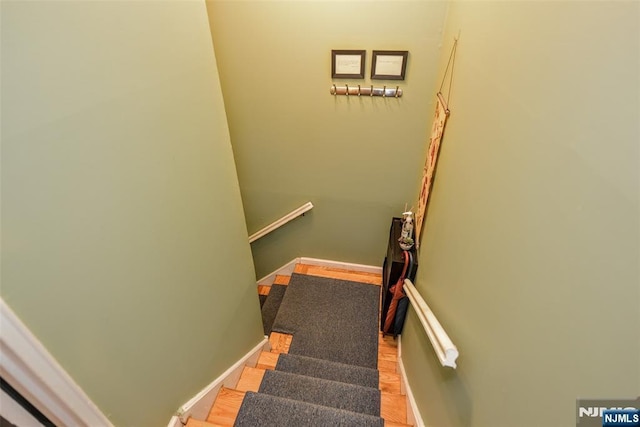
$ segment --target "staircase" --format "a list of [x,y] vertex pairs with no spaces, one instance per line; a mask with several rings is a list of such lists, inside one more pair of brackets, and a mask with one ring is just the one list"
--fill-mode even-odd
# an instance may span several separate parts
[[[329,425],[407,427],[406,397],[401,394],[400,376],[397,372],[397,347],[392,337],[383,337],[380,333],[378,341],[378,370],[298,355],[287,354],[293,336],[270,331],[272,324],[289,282],[290,276],[276,276],[273,286],[259,286],[258,291],[261,301],[265,334],[269,336],[271,350],[262,352],[255,367],[245,367],[235,388],[222,388],[215,401],[206,420],[189,419],[186,427],[246,426],[267,425],[324,426]],[[295,268],[296,273],[364,283],[380,287],[381,275],[299,264]]]

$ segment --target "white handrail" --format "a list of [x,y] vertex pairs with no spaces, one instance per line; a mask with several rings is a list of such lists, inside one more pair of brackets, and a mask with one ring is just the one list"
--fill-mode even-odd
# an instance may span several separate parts
[[314,207],[311,202],[307,202],[307,203],[292,211],[281,218],[268,225],[250,236],[249,237],[249,243],[252,243],[267,234],[271,232],[285,224],[310,210]]
[[422,324],[430,340],[438,358],[443,366],[456,368],[456,360],[459,354],[457,349],[433,313],[410,280],[405,279],[404,284],[404,289]]
[[2,330],[0,337],[0,373],[16,390],[27,398],[46,416],[59,425],[90,426],[114,426],[80,387],[6,303],[1,297],[0,299],[0,323]]

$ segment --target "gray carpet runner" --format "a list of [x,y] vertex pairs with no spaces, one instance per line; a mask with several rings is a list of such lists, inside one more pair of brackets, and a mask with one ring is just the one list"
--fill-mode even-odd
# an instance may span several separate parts
[[379,287],[360,283],[298,274],[293,274],[288,286],[272,285],[268,296],[261,307],[265,336],[273,331],[293,334],[289,354],[280,354],[275,370],[266,370],[257,394],[246,392],[234,425],[235,427],[273,426],[295,427],[306,426],[361,426],[384,427],[384,421],[380,416],[381,395],[378,388],[379,374],[377,367]]
[[267,370],[258,391],[262,393],[324,406],[377,416],[380,414],[380,391],[373,388],[316,378],[279,371]]
[[298,274],[293,273],[286,293],[272,327],[273,331],[294,335],[288,353],[377,369],[378,324],[378,316],[381,287],[362,283]]
[[350,365],[307,357],[289,354],[280,354],[275,370],[282,371],[302,375],[335,381],[369,387],[377,389],[379,382],[379,372],[374,369]]
[[285,427],[308,427],[345,426],[384,427],[384,422],[382,418],[298,401],[259,393],[247,392],[243,401],[237,418],[233,427],[249,427],[262,426]]
[[271,333],[273,324],[282,302],[288,286],[274,284],[272,285],[268,295],[262,307],[262,316],[264,332],[265,336]]

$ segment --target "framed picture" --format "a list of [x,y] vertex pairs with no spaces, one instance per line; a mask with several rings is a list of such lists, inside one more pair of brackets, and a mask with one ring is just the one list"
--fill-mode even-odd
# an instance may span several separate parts
[[332,57],[331,68],[332,78],[360,79],[364,78],[365,56],[365,50],[332,50]]
[[372,54],[371,79],[392,80],[404,80],[408,55],[408,51],[388,51],[374,50]]

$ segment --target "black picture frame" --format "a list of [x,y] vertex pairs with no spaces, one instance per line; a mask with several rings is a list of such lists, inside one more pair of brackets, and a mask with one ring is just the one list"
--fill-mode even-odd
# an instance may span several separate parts
[[405,76],[408,56],[408,51],[372,50],[371,79],[382,80],[404,80]]
[[331,72],[332,78],[351,79],[363,79],[365,74],[365,66],[366,50],[331,50]]

